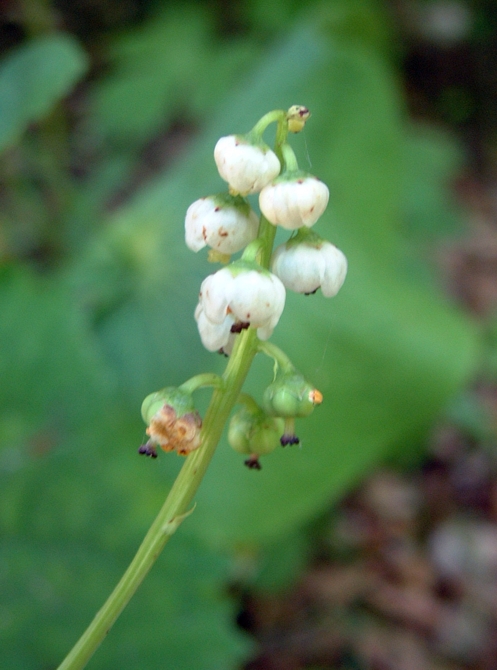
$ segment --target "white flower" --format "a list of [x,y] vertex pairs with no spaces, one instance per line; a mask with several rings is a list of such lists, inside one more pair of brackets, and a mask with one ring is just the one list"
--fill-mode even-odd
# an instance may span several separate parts
[[285,289],[281,281],[274,275],[261,269],[252,269],[253,265],[243,261],[239,261],[228,266],[209,276],[202,282],[198,304],[195,315],[203,344],[208,350],[215,351],[228,345],[232,326],[237,322],[241,324],[249,324],[257,329],[257,333],[260,339],[264,340],[270,337],[283,311],[285,300]]
[[322,240],[317,245],[303,242],[296,244],[285,244],[278,247],[273,254],[271,265],[272,270],[281,280],[285,287],[299,293],[314,293],[320,286],[324,297],[330,297],[335,296],[344,282],[347,270],[347,261],[345,255],[336,247],[328,242]]
[[232,191],[244,195],[257,193],[279,174],[281,166],[276,154],[265,145],[261,146],[250,144],[241,136],[232,135],[219,138],[214,150],[214,157],[220,175],[229,185]]
[[259,222],[256,214],[242,198],[235,198],[223,195],[202,198],[194,202],[187,210],[185,221],[185,238],[187,246],[193,251],[197,252],[206,245],[224,254],[230,255],[242,249],[257,236]]
[[260,209],[269,222],[275,225],[279,225],[289,230],[293,230],[303,226],[310,227],[316,222],[326,209],[329,197],[329,191],[326,185],[314,176],[299,176],[289,179],[279,179],[264,187],[261,192],[259,198]]

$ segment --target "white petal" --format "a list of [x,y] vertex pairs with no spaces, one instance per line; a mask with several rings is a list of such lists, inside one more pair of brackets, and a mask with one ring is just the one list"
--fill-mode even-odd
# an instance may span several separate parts
[[260,327],[272,319],[275,314],[277,323],[284,307],[285,297],[285,288],[277,277],[269,276],[254,270],[236,275],[233,296],[230,302],[230,307],[234,315],[241,321],[249,321],[253,327]]
[[228,314],[221,324],[214,324],[207,318],[200,302],[195,311],[195,318],[197,322],[198,328],[202,343],[207,350],[212,351],[216,351],[226,346],[230,340],[231,328],[234,322],[233,318]]
[[293,246],[288,249],[283,245],[277,248],[273,256],[272,263],[272,270],[281,280],[286,287],[298,293],[310,293],[316,290],[321,285],[322,264],[320,261],[320,253],[314,248],[303,244]]
[[331,244],[327,244],[322,247],[323,257],[325,260],[325,271],[321,286],[324,297],[332,297],[337,294],[344,282],[347,271],[347,260],[344,254],[338,248]]
[[259,222],[257,215],[251,209],[248,217],[243,215],[236,207],[222,207],[217,211],[213,212],[206,223],[206,240],[208,245],[212,248],[226,254],[233,254],[245,247],[250,242],[257,237]]
[[213,323],[221,324],[228,313],[228,307],[231,296],[231,287],[233,283],[233,278],[230,271],[225,268],[207,277],[202,283],[200,293],[200,301],[207,317]]
[[186,244],[192,251],[197,252],[201,249],[206,246],[206,240],[203,233],[204,227],[203,220],[213,211],[215,206],[213,202],[210,198],[202,198],[191,204],[187,211],[185,219],[185,238]]

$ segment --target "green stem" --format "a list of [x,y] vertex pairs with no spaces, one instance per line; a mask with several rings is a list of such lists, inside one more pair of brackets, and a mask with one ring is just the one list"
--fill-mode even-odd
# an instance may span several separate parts
[[283,158],[284,166],[284,170],[281,171],[290,173],[298,171],[298,164],[296,156],[292,148],[288,143],[284,142],[281,147],[281,151]]
[[[82,670],[103,640],[113,624],[145,578],[167,542],[185,517],[211,460],[231,411],[237,401],[242,387],[260,343],[254,328],[249,328],[239,335],[219,385],[218,381],[203,423],[201,447],[189,456],[174,483],[161,510],[150,528],[131,563],[112,593],[80,639],[59,667],[59,670]],[[260,264],[268,268],[276,229],[262,216],[258,236],[265,241],[260,251]],[[204,380],[212,380],[212,375],[205,375]],[[200,374],[195,379],[204,377]]]
[[269,268],[276,231],[276,226],[271,224],[262,214],[261,216],[258,234],[258,239],[262,239],[263,243],[260,248],[257,255],[257,262],[263,267],[267,269]]
[[274,344],[267,341],[260,341],[256,344],[258,345],[258,350],[273,359],[281,368],[283,372],[291,372],[295,371],[295,367],[289,357],[278,347]]
[[202,373],[189,379],[178,387],[180,389],[191,394],[196,390],[203,387],[210,387],[217,388],[222,385],[222,380],[220,376],[214,373]]
[[[150,570],[167,542],[188,514],[193,500],[211,460],[230,414],[237,401],[254,357],[260,345],[255,328],[250,327],[239,334],[222,378],[209,374],[199,375],[184,383],[195,386],[214,385],[214,391],[203,423],[201,447],[188,456],[159,513],[149,529],[135,556],[116,587],[84,633],[57,670],[81,670],[85,666]],[[269,268],[276,228],[262,216],[257,237],[263,242],[257,254],[259,264],[265,268]],[[281,155],[281,148],[286,139],[288,130],[285,112],[278,110],[263,117],[255,127],[259,129],[271,122],[278,121],[275,150]]]
[[165,545],[187,515],[195,495],[213,455],[231,411],[237,399],[257,349],[256,329],[250,328],[240,334],[223,376],[223,386],[215,390],[204,421],[201,447],[188,456],[161,510],[150,528],[131,563],[114,590],[80,639],[59,667],[59,670],[78,670],[83,668],[106,636],[111,627],[138,588],[160,554]]
[[259,236],[257,238],[248,244],[244,251],[242,255],[242,260],[247,261],[256,262],[256,259],[260,256],[261,252],[264,242]]
[[252,136],[256,140],[260,140],[264,131],[271,123],[276,122],[278,123],[278,127],[283,124],[287,126],[287,113],[283,110],[273,110],[273,111],[266,113],[255,125],[252,129],[247,135]]
[[286,142],[288,134],[288,124],[287,119],[285,114],[285,118],[280,120],[277,126],[275,142],[274,150],[280,162],[282,166],[284,162],[283,147]]

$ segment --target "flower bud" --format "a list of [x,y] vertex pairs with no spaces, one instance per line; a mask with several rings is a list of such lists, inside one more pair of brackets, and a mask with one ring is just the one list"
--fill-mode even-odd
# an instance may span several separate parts
[[214,150],[214,157],[220,176],[229,184],[231,193],[245,195],[259,192],[267,184],[279,174],[281,168],[280,163],[275,153],[265,143],[251,144],[246,137],[239,135],[230,135],[219,139]]
[[259,204],[261,211],[269,222],[275,225],[279,225],[288,230],[294,230],[303,226],[310,227],[315,224],[326,208],[329,198],[329,191],[326,185],[315,177],[299,172],[282,175],[263,188],[259,196]]
[[347,261],[345,256],[337,247],[326,241],[317,238],[317,240],[300,242],[296,239],[277,247],[272,257],[271,268],[274,274],[279,277],[287,289],[306,294],[314,293],[320,286],[324,297],[332,297],[336,295],[343,284],[347,270]]
[[185,221],[185,238],[187,246],[195,253],[207,245],[217,252],[230,255],[242,249],[257,236],[259,222],[257,216],[242,197],[234,197],[228,194],[205,197],[194,202],[187,210]]
[[195,314],[202,342],[208,350],[213,351],[224,347],[230,338],[230,333],[235,332],[233,328],[237,322],[257,328],[259,338],[264,340],[269,338],[283,311],[285,300],[285,288],[277,277],[254,263],[243,261],[237,261],[209,276],[202,282],[199,299]]
[[288,109],[287,116],[288,128],[290,132],[296,133],[301,132],[310,116],[310,112],[305,106],[299,105],[294,105]]
[[291,418],[308,416],[313,410],[316,404],[322,403],[322,394],[309,383],[305,379],[301,374],[295,372],[280,375],[275,381],[266,388],[263,397],[263,408],[270,416],[287,417]]
[[284,421],[279,418],[268,417],[260,408],[254,411],[242,406],[231,418],[228,433],[228,442],[234,450],[249,457],[245,462],[246,466],[253,469],[261,469],[258,457],[272,453],[280,444],[280,439],[284,429]]
[[142,417],[148,425],[146,432],[150,439],[148,443],[141,448],[140,453],[152,456],[150,445],[156,444],[166,451],[175,451],[182,455],[186,455],[200,446],[200,431],[202,424],[201,418],[195,408],[191,394],[174,387],[168,387],[146,397],[142,405]]

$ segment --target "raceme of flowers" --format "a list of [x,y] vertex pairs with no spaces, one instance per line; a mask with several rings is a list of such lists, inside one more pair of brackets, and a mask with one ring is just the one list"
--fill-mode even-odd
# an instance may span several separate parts
[[[194,315],[202,343],[206,349],[230,355],[242,332],[249,328],[256,329],[260,350],[275,359],[275,378],[266,391],[262,408],[251,399],[243,401],[245,407],[233,416],[228,438],[234,449],[249,456],[245,464],[259,470],[259,456],[269,453],[278,443],[275,435],[283,431],[279,441],[283,446],[299,442],[294,433],[294,418],[306,416],[323,398],[300,374],[276,345],[264,344],[271,336],[284,310],[286,289],[299,293],[314,294],[319,288],[325,297],[335,296],[343,284],[347,270],[347,260],[342,252],[311,229],[327,209],[329,198],[329,188],[318,178],[299,169],[295,155],[287,139],[289,132],[300,132],[310,115],[306,107],[293,105],[287,112],[276,110],[263,116],[249,133],[220,137],[214,148],[214,159],[220,176],[227,184],[227,190],[201,197],[188,207],[185,220],[185,242],[194,253],[209,247],[208,261],[222,263],[223,267],[205,278],[200,287],[198,303]],[[180,387],[180,403],[169,387],[148,397],[144,403],[143,416],[147,423],[148,442],[140,448],[140,453],[156,458],[156,446],[186,455],[200,446],[201,420],[191,400],[191,392],[204,383],[193,378]],[[271,123],[277,123],[275,148],[271,149],[263,140],[263,133]],[[276,226],[292,232],[287,242],[272,250]],[[247,197],[258,194],[260,217],[254,210]],[[231,261],[231,255],[242,251],[241,259]]]
[[[228,256],[241,250],[257,238],[259,219],[245,198],[249,194],[259,193],[259,206],[262,214],[272,225],[293,231],[312,228],[327,208],[330,191],[321,180],[298,169],[295,157],[288,143],[281,150],[282,161],[253,131],[245,135],[232,135],[219,138],[214,150],[214,158],[220,175],[228,184],[229,192],[199,199],[188,208],[185,223],[186,246],[196,252],[206,246],[219,253]],[[232,263],[210,276],[203,282],[195,315],[202,343],[210,351],[221,350],[227,353],[232,347],[234,330],[242,324],[257,328],[259,339],[268,339],[283,312],[284,300],[280,285],[295,292],[310,294],[321,288],[324,297],[335,296],[345,279],[347,264],[344,254],[330,243],[316,236],[310,241],[297,234],[296,241],[291,239],[289,244],[280,246],[274,253],[271,265],[272,276],[255,266],[243,269]],[[211,259],[224,258],[210,254]]]

